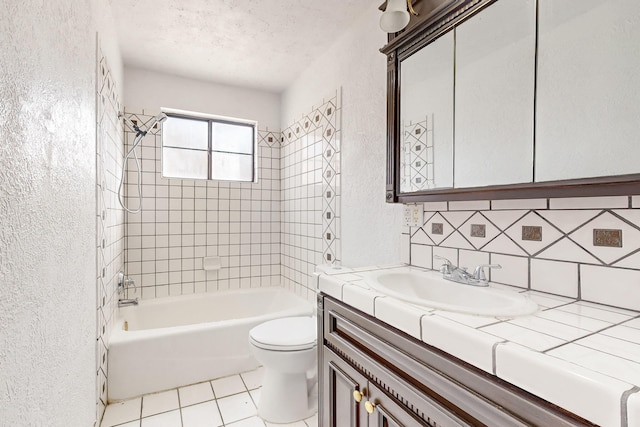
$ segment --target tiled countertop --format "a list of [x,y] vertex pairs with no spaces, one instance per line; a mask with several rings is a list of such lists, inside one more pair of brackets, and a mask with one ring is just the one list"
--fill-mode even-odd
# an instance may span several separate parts
[[353,269],[333,269],[318,276],[318,289],[416,338],[574,413],[602,426],[640,427],[640,312],[615,308],[553,295],[495,284],[490,286],[505,288],[524,293],[539,305],[539,310],[532,315],[510,319],[468,315],[416,306],[382,294],[369,288],[362,272],[383,269],[409,268],[406,266],[390,266]]

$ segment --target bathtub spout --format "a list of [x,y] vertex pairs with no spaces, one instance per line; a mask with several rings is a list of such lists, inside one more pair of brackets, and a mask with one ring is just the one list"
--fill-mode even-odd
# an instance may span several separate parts
[[119,299],[118,302],[118,307],[121,307],[133,305],[138,305],[138,298],[134,298],[136,299]]

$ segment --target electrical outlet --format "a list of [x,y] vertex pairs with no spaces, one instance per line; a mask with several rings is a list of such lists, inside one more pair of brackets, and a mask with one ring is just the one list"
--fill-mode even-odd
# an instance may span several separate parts
[[404,225],[412,227],[418,227],[423,225],[423,206],[420,204],[413,204],[409,205],[404,205]]

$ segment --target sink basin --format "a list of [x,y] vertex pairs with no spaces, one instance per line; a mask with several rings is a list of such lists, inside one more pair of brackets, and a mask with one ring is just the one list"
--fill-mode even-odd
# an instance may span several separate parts
[[443,279],[439,272],[419,270],[407,267],[380,270],[361,273],[370,287],[384,294],[412,304],[444,310],[477,315],[501,317],[513,317],[533,314],[538,308],[537,304],[526,296],[514,291],[496,288],[491,286],[481,287],[460,284]]

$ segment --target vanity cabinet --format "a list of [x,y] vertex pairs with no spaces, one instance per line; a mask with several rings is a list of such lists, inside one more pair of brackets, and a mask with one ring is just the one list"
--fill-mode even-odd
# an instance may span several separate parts
[[345,304],[321,293],[318,300],[318,319],[319,344],[318,349],[320,389],[319,425],[324,427],[435,426],[588,426],[592,424],[493,376],[461,361]]

